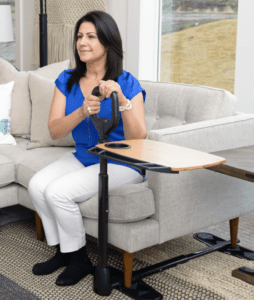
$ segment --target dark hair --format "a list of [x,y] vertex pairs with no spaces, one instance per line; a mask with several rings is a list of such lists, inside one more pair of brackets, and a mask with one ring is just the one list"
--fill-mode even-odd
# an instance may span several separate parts
[[103,11],[92,11],[89,12],[78,20],[75,26],[74,36],[73,43],[73,48],[76,65],[76,69],[68,72],[71,76],[67,83],[67,89],[70,93],[73,84],[77,83],[78,84],[81,77],[83,77],[86,73],[86,63],[82,62],[79,57],[76,46],[77,41],[78,33],[80,26],[83,22],[89,22],[93,23],[96,29],[98,38],[101,44],[107,49],[106,72],[103,80],[107,80],[111,79],[116,81],[119,75],[123,73],[123,57],[122,40],[119,32],[118,27],[114,19],[107,13]]

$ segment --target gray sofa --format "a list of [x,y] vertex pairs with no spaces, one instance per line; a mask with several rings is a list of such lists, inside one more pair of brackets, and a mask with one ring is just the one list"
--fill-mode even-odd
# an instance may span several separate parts
[[[109,190],[109,210],[108,239],[110,244],[126,252],[131,253],[153,246],[216,224],[254,211],[254,184],[205,169],[180,172],[180,174],[166,174],[148,171],[144,183],[124,186]],[[145,111],[148,139],[183,146],[210,153],[245,146],[254,145],[254,115],[237,112],[235,110],[237,100],[235,96],[224,90],[208,87],[183,84],[141,81],[141,85],[147,92]],[[34,174],[63,155],[74,151],[74,142],[71,135],[56,141],[51,140],[47,128],[47,120],[54,89],[54,80],[62,70],[68,68],[68,61],[48,66],[32,72],[19,72],[5,61],[0,59],[0,85],[15,80],[12,98],[11,118],[12,124],[11,131],[17,145],[0,145],[0,208],[18,204],[34,210],[27,188],[30,180]],[[98,234],[98,196],[96,195],[87,201],[79,204],[87,234],[96,238]],[[37,217],[39,231],[40,223]]]

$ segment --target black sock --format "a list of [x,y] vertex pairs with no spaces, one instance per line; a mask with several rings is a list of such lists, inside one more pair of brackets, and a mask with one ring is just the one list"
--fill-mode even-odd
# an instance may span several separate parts
[[87,254],[85,246],[76,251],[71,253],[71,260],[64,271],[59,275],[56,281],[56,284],[60,286],[66,286],[73,285],[77,283],[83,278],[89,274],[93,273],[93,266]]
[[71,253],[61,253],[60,250],[60,245],[58,244],[57,246],[56,244],[57,252],[52,258],[45,262],[41,263],[35,264],[32,270],[33,274],[38,275],[46,275],[50,274],[54,272],[61,267],[66,266],[67,266],[70,261],[71,255]]

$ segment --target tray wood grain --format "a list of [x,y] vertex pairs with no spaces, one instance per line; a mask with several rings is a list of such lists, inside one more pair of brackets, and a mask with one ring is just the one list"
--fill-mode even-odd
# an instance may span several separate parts
[[225,163],[227,161],[223,158],[218,156],[195,150],[178,146],[150,140],[140,139],[136,139],[134,140],[127,140],[112,142],[110,143],[121,143],[126,144],[132,147],[128,149],[117,149],[109,148],[104,145],[108,143],[105,143],[96,145],[96,147],[107,151],[134,159],[165,166],[170,167],[172,171],[181,171],[198,169],[210,167]]

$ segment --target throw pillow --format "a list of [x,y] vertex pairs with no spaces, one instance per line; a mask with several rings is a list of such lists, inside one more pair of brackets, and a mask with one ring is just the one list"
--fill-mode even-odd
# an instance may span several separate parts
[[14,85],[14,81],[9,82],[9,83],[0,85],[0,144],[6,144],[17,145],[17,144],[14,138],[11,134],[11,121],[10,117],[11,105],[11,98]]
[[48,120],[55,87],[54,80],[48,79],[36,74],[31,72],[28,77],[29,87],[32,104],[31,132],[30,138],[30,142],[27,146],[27,149],[40,148],[38,147],[61,146],[75,146],[75,143],[72,137],[71,133],[62,139],[54,140],[51,139],[48,127]]
[[69,68],[69,60],[45,66],[45,67],[37,69],[36,71],[19,71],[11,64],[3,59],[0,58],[0,84],[5,84],[11,81],[15,81],[15,84],[12,95],[11,112],[10,116],[12,123],[11,130],[11,134],[15,136],[25,136],[29,138],[30,133],[31,111],[31,103],[29,94],[28,83],[28,77],[29,73],[39,74],[44,77],[52,79],[56,79],[62,71]]
[[70,62],[71,61],[67,60],[66,61],[55,63],[36,69],[38,70],[33,71],[29,71],[29,73],[32,73],[43,76],[43,77],[54,80],[55,81],[58,77],[60,73],[64,70],[69,69]]
[[29,99],[28,80],[28,76],[27,72],[19,72],[13,65],[6,61],[0,58],[0,84],[5,84],[11,81],[15,81],[15,83],[12,95],[11,104],[11,111],[10,115],[12,123],[11,130],[11,135],[16,135],[20,134],[29,135],[30,122],[31,114],[31,104]]

